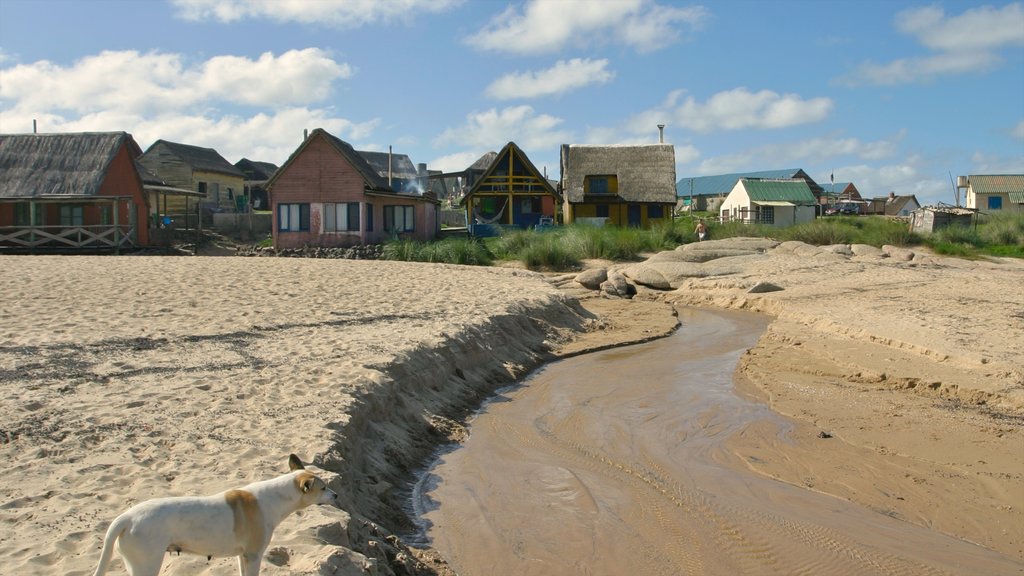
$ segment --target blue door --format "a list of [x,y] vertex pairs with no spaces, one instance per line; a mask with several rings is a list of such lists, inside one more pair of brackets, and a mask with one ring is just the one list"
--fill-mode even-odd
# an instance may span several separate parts
[[627,214],[628,226],[633,227],[640,227],[642,223],[641,214],[641,206],[638,204],[629,204],[627,208]]

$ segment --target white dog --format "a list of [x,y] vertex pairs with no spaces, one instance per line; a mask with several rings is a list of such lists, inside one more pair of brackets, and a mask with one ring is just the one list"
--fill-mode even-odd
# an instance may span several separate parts
[[314,504],[329,504],[337,506],[337,495],[317,476],[307,471],[299,458],[293,454],[288,458],[291,473],[212,496],[160,498],[139,503],[116,518],[107,531],[99,564],[94,576],[106,574],[115,541],[131,576],[158,576],[165,552],[184,552],[213,557],[238,556],[240,576],[255,576],[259,574],[262,557],[278,524],[291,513]]

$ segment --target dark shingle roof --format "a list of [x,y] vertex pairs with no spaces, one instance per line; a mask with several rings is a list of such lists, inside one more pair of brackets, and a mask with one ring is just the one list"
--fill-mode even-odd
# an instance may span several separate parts
[[266,162],[255,161],[244,158],[235,163],[235,166],[244,174],[247,181],[265,181],[270,179],[277,170],[278,166],[272,163]]
[[245,177],[241,170],[231,164],[212,148],[206,148],[161,140],[157,140],[147,150],[147,154],[156,147],[161,146],[180,159],[194,170],[224,174],[232,176]]
[[416,168],[408,155],[402,154],[384,152],[368,151],[357,151],[365,160],[377,173],[383,179],[387,180],[389,172],[389,156],[391,157],[390,164],[391,162],[390,172],[393,179],[410,180],[416,179],[418,175]]
[[130,135],[124,132],[105,132],[99,133],[31,134],[9,135],[0,135],[0,197],[11,198],[83,195],[89,196],[98,194],[110,164],[123,145],[127,145],[131,154],[136,157],[142,151]]
[[618,183],[618,196],[625,201],[671,203],[676,202],[675,185],[675,161],[674,146],[670,144],[651,144],[646,145],[593,146],[585,145],[564,145],[562,153],[562,177],[563,193],[567,201],[578,203],[584,201],[584,181],[587,176],[604,175],[615,175]]
[[323,137],[361,176],[366,187],[373,191],[394,193],[393,189],[388,186],[386,179],[382,178],[360,153],[355,150],[350,144],[332,135],[322,128],[315,128],[284,164],[274,175],[268,183],[268,186],[273,186],[274,181],[284,173],[292,162],[299,156],[309,143],[318,137]]

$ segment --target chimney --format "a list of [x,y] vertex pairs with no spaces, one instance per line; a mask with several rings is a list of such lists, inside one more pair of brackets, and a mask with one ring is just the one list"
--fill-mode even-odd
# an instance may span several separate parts
[[304,129],[303,142],[308,139],[308,128],[306,129]]
[[32,123],[33,127],[33,134],[36,134],[37,132],[37,123],[36,119],[33,119]]
[[392,175],[393,171],[392,166],[392,147],[393,146],[389,145],[388,160],[388,179],[387,177],[388,186],[391,187],[392,185]]
[[664,143],[664,132],[665,124],[658,124],[657,126],[659,130],[659,143]]

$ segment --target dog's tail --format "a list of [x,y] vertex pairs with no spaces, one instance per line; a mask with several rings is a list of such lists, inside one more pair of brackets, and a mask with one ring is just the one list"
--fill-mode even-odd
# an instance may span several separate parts
[[112,556],[114,546],[117,540],[128,526],[131,520],[124,515],[120,515],[112,521],[106,533],[102,551],[98,566],[93,576],[103,576],[106,572]]

